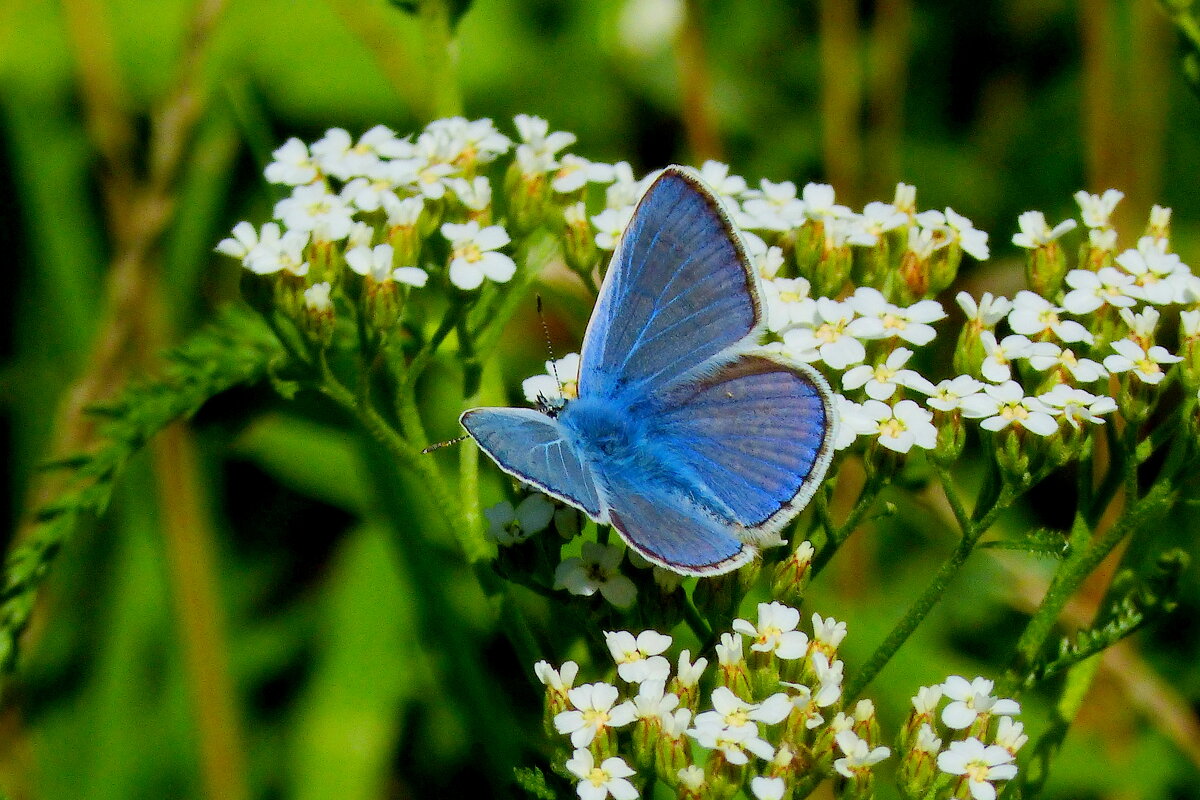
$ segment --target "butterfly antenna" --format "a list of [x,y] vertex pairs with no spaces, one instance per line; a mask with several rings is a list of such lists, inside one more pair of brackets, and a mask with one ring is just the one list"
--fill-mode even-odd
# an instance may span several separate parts
[[564,387],[563,383],[557,372],[556,359],[553,347],[547,322],[543,310],[543,304],[541,294],[536,295],[536,307],[543,333],[549,358],[549,362],[552,375],[559,387],[560,395]]
[[464,441],[469,437],[465,435],[450,440],[442,441],[431,445],[422,449],[422,454],[429,454],[436,450],[449,446],[455,445]]

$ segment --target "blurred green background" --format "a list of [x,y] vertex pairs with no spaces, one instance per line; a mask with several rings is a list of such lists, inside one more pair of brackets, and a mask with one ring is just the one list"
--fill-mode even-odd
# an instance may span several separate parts
[[[21,539],[33,509],[54,495],[55,475],[36,471],[40,461],[85,447],[92,432],[81,410],[153,365],[155,356],[236,296],[238,265],[211,250],[237,220],[266,221],[273,197],[259,176],[271,149],[293,134],[312,141],[333,125],[358,133],[379,122],[405,133],[444,113],[494,117],[507,132],[514,113],[534,113],[579,136],[575,151],[594,160],[630,160],[637,171],[718,157],[749,179],[833,182],[843,203],[889,200],[897,179],[916,184],[920,208],[952,206],[992,233],[993,260],[963,272],[962,287],[1011,293],[1021,284],[1021,256],[1008,242],[1020,211],[1044,209],[1053,222],[1075,213],[1072,191],[1122,188],[1121,224],[1128,242],[1154,202],[1174,207],[1176,248],[1191,264],[1200,259],[1200,104],[1182,75],[1171,20],[1150,0],[850,1],[479,0],[459,19],[449,55],[440,47],[438,3],[418,3],[425,17],[373,0],[3,0],[0,4],[0,243],[10,287],[0,295],[0,436],[6,545]],[[287,404],[263,386],[214,398],[187,428],[175,427],[139,457],[123,478],[112,508],[63,548],[34,617],[19,675],[6,685],[0,717],[0,787],[13,798],[335,798],[506,796],[513,765],[541,763],[540,688],[532,679],[529,657],[567,658],[572,632],[551,626],[552,607],[520,592],[503,605],[485,596],[450,542],[428,542],[405,486],[385,486],[357,432],[313,396]],[[1175,616],[1109,653],[1047,788],[1048,798],[1200,798],[1200,583],[1193,568]],[[953,673],[997,675],[1023,615],[1040,596],[1050,565],[987,551],[873,687],[886,728],[894,731],[915,688]],[[952,545],[919,493],[850,542],[814,587],[811,608],[849,622],[845,654],[851,669],[871,651]],[[511,326],[499,370],[512,391],[545,357],[536,317],[528,313]],[[574,350],[587,315],[582,292],[565,285],[549,305],[558,350]],[[1055,485],[1033,494],[1032,521],[1055,520]],[[1172,519],[1171,541],[1196,553],[1197,525]],[[1104,587],[1100,583],[1070,612],[1085,620]],[[1029,697],[1026,724],[1037,729],[1046,711]],[[452,436],[455,409],[447,408],[442,432]]]

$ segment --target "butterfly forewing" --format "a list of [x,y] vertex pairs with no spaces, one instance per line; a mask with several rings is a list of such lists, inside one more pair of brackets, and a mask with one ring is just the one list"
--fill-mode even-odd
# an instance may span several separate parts
[[532,409],[494,408],[480,408],[466,411],[459,420],[480,446],[504,471],[582,510],[594,519],[604,519],[607,514],[605,505],[590,468],[571,443],[563,426],[553,418]]
[[715,198],[689,174],[674,168],[664,171],[642,198],[615,252],[583,343],[579,391],[618,399],[653,392],[743,340],[757,329],[761,317],[755,281],[734,231]]

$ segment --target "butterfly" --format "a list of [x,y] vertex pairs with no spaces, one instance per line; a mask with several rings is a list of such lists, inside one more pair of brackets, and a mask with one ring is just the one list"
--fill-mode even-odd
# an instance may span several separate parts
[[521,408],[475,408],[461,414],[461,425],[501,470],[612,527],[630,547],[652,563],[683,575],[717,575],[752,561],[760,547],[783,543],[778,532],[806,505],[823,478],[832,458],[835,418],[832,390],[816,370],[758,346],[765,322],[758,277],[722,204],[693,171],[675,165],[662,171],[644,193],[616,246],[583,340],[576,398],[540,410]]

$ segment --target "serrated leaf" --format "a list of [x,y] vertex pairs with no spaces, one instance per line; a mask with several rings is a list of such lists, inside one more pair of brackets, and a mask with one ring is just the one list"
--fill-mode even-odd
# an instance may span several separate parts
[[515,783],[530,797],[540,800],[556,800],[557,795],[549,786],[541,769],[534,767],[526,768],[518,767],[513,770]]
[[1043,556],[1048,556],[1058,559],[1063,559],[1071,552],[1066,532],[1050,528],[1040,528],[1028,532],[1016,538],[984,541],[981,546],[986,548],[1012,550]]

